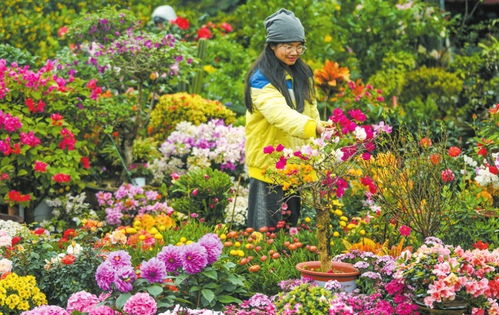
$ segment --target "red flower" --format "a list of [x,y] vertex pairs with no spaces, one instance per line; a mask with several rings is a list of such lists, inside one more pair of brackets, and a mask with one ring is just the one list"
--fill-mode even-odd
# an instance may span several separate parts
[[446,169],[441,172],[441,177],[444,182],[450,182],[454,180],[455,178],[455,176],[451,169]]
[[13,246],[19,243],[22,239],[22,237],[18,236],[14,236],[12,239],[12,246]]
[[482,242],[481,240],[479,241],[478,241],[472,245],[475,248],[482,250],[488,249],[489,245],[488,243]]
[[26,194],[24,195],[19,192],[15,190],[11,190],[8,194],[8,199],[9,199],[14,202],[22,202],[29,201],[31,198],[30,194]]
[[197,38],[200,39],[209,39],[213,37],[213,35],[211,31],[208,27],[204,26],[205,27],[201,27],[197,32]]
[[85,157],[81,157],[80,161],[83,167],[83,168],[88,169],[90,168],[90,164],[89,157],[83,156]]
[[36,172],[46,172],[48,164],[40,161],[35,161],[34,165],[33,167]]
[[64,118],[63,116],[57,113],[53,114],[51,116],[52,123],[50,123],[54,126],[60,126],[62,125],[62,121]]
[[497,175],[499,172],[498,168],[497,167],[492,165],[486,164],[486,165],[488,168],[490,173],[495,174],[493,175]]
[[482,146],[481,146],[478,151],[477,154],[482,156],[486,156],[488,152],[486,147]]
[[189,29],[190,25],[189,20],[186,19],[181,17],[176,17],[178,18],[172,21],[171,22],[171,23],[177,25],[181,30],[185,30]]
[[401,234],[403,236],[409,236],[412,230],[410,227],[403,225],[399,228],[400,235]]
[[364,176],[366,177],[361,178],[361,180],[360,180],[363,185],[368,187],[370,192],[370,193],[374,194],[377,192],[377,188],[373,180],[373,179],[368,176]]
[[10,179],[10,177],[8,173],[3,173],[1,174],[0,175],[0,180],[6,180]]
[[46,230],[44,228],[38,227],[40,228],[36,228],[34,231],[34,234],[39,235],[45,234]]
[[70,265],[74,263],[76,261],[76,257],[74,255],[68,254],[64,256],[61,260],[62,263],[66,265]]
[[60,173],[53,175],[52,179],[57,182],[60,183],[70,182],[71,180],[71,176],[66,174]]
[[448,151],[449,156],[454,157],[455,157],[459,156],[461,152],[462,152],[460,148],[453,146],[454,147],[450,147]]
[[97,86],[97,80],[95,79],[91,79],[87,84],[87,88],[91,89],[95,89]]
[[233,31],[233,27],[229,23],[225,22],[220,25],[220,26],[225,32],[229,33]]
[[73,229],[68,229],[63,232],[63,238],[70,239],[76,236],[77,235],[75,230]]

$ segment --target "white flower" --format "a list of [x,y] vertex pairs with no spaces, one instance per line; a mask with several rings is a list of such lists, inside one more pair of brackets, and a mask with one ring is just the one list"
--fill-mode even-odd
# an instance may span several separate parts
[[82,246],[75,242],[72,243],[72,244],[68,246],[66,251],[68,255],[69,254],[76,256],[80,254],[82,250]]
[[6,231],[2,230],[0,230],[0,247],[9,246],[13,245],[12,244],[12,238]]
[[365,129],[359,126],[357,126],[354,131],[354,134],[357,140],[363,141],[364,140],[368,137],[367,136]]
[[342,149],[337,149],[336,151],[335,149],[335,154],[336,160],[337,162],[341,162],[342,160],[343,155],[344,155],[343,151],[340,150]]
[[8,259],[4,258],[0,260],[0,274],[5,274],[3,273],[11,272],[12,270],[12,261],[11,261]]
[[488,168],[487,168],[483,166],[476,170],[477,175],[475,178],[475,180],[479,185],[484,187],[490,185],[488,184],[492,184],[494,188],[499,188],[499,177],[496,175],[490,172]]
[[473,168],[477,167],[478,163],[470,157],[466,155],[463,155],[463,159],[465,163],[469,166],[473,167]]

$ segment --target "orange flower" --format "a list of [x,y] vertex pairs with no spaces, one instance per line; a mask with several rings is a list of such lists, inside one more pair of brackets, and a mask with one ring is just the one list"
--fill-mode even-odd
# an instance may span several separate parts
[[426,148],[430,147],[431,145],[432,147],[432,140],[429,138],[425,137],[421,139],[419,143],[421,147]]
[[338,85],[339,81],[348,81],[350,73],[348,67],[340,67],[338,63],[328,60],[325,65],[322,69],[318,69],[314,71],[314,78],[316,83],[322,86],[323,85],[334,87]]
[[432,164],[435,165],[439,164],[441,159],[441,156],[438,154],[431,154],[429,158]]

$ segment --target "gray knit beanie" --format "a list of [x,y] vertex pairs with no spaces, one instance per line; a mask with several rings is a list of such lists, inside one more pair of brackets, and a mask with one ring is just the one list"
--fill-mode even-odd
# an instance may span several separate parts
[[264,24],[267,32],[266,42],[305,42],[305,36],[304,29],[299,19],[295,17],[294,13],[288,10],[284,9],[280,9],[268,17],[264,20]]

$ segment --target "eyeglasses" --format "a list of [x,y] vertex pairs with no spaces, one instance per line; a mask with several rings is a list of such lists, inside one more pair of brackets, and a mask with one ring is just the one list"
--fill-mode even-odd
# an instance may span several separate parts
[[280,47],[284,48],[285,52],[288,54],[289,54],[293,51],[297,51],[295,52],[299,55],[305,54],[303,53],[306,51],[307,47],[303,45],[296,46],[292,46],[288,44],[281,44]]

